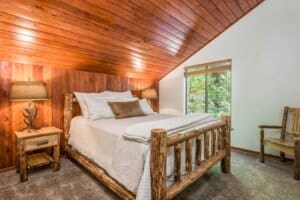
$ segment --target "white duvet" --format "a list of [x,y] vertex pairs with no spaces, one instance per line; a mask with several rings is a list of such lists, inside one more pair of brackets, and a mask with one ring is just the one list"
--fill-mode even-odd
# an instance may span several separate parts
[[[121,119],[114,119],[88,120],[80,116],[73,118],[71,122],[69,144],[107,171],[108,174],[117,180],[129,190],[136,194],[138,200],[144,200],[151,199],[150,171],[149,162],[150,156],[149,145],[145,142],[149,140],[151,129],[156,128],[165,128],[169,134],[180,131],[184,131],[204,126],[214,122],[216,120],[210,115],[196,115],[192,117],[178,117],[170,115],[156,114],[147,116]],[[170,150],[167,160],[167,175],[171,175],[173,164],[173,157],[171,157],[172,152]]]

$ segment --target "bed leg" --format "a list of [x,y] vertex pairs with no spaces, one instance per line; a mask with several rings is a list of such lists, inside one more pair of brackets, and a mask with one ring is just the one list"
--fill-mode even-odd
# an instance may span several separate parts
[[165,130],[163,129],[153,129],[151,132],[150,158],[151,183],[152,196],[152,200],[165,200],[166,198],[166,167],[167,145],[167,135]]
[[226,124],[226,126],[223,130],[223,138],[224,140],[223,145],[224,145],[223,147],[226,151],[226,156],[222,159],[221,164],[221,168],[223,173],[230,173],[231,171],[231,141],[231,120],[229,116],[223,116],[222,119],[225,120]]
[[294,179],[296,180],[300,180],[300,137],[296,137],[298,138],[295,138],[295,153],[294,168]]

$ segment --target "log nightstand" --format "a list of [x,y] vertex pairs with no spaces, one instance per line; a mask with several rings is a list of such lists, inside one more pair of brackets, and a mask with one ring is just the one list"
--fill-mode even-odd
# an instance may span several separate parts
[[[59,171],[60,143],[60,135],[64,132],[60,129],[53,127],[44,127],[39,129],[28,131],[29,130],[19,131],[15,132],[17,140],[17,172],[20,172],[20,178],[21,182],[27,181],[27,170],[33,168],[42,166],[48,164],[53,164],[53,171]],[[53,155],[51,156],[45,151],[49,148],[53,148]],[[41,150],[45,150],[37,153],[32,152],[37,150]]]

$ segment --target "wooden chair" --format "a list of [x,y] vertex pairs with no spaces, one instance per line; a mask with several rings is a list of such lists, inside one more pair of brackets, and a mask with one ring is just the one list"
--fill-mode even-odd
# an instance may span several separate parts
[[[294,180],[300,180],[300,108],[295,108],[285,107],[283,115],[282,124],[281,126],[265,125],[259,125],[260,131],[260,150],[261,148],[260,156],[260,160],[263,164],[265,160],[264,157],[264,146],[267,145],[271,147],[280,151],[280,155],[281,161],[285,161],[285,154],[291,155],[294,159]],[[281,130],[280,138],[270,138],[264,139],[264,129],[276,129]]]

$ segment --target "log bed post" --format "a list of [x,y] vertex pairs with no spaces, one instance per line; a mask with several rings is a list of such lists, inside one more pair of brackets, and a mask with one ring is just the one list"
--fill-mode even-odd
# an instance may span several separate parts
[[167,146],[167,135],[165,130],[163,129],[153,129],[151,132],[150,153],[150,164],[151,178],[152,200],[165,200],[166,198],[166,168]]
[[73,94],[67,94],[65,95],[64,108],[64,131],[65,141],[65,145],[69,144],[68,143],[69,134],[70,124],[71,120],[73,116]]
[[295,140],[295,153],[294,168],[295,172],[294,170],[294,179],[296,180],[300,180],[300,137],[296,137]]
[[231,167],[230,163],[231,157],[231,137],[231,120],[230,116],[222,116],[222,121],[223,119],[226,123],[226,127],[223,130],[223,139],[224,137],[223,149],[227,150],[226,151],[226,155],[225,158],[222,159],[221,164],[222,172],[226,173],[230,173],[231,171]]

